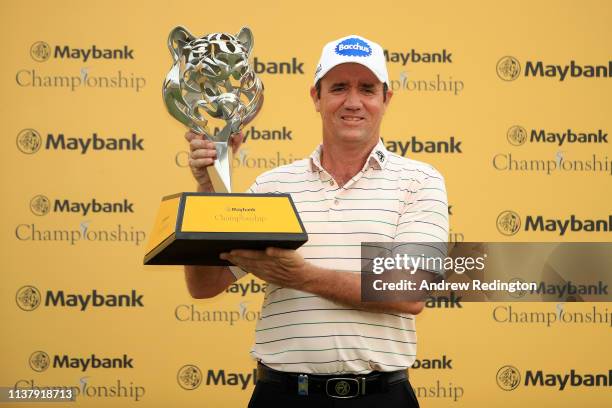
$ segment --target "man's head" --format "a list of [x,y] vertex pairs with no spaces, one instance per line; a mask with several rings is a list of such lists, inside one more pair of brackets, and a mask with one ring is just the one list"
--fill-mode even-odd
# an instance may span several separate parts
[[364,38],[352,35],[329,43],[324,47],[315,75],[314,85],[310,90],[316,109],[322,116],[324,139],[370,145],[375,144],[379,137],[381,121],[392,94],[388,87],[388,76],[382,47]]

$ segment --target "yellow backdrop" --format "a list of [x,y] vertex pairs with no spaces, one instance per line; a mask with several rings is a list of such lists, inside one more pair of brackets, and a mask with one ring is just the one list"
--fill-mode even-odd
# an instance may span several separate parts
[[[0,314],[4,327],[1,346],[0,386],[73,385],[81,390],[75,406],[130,406],[245,407],[252,389],[253,362],[248,355],[262,297],[263,284],[247,276],[227,293],[212,300],[194,300],[187,294],[181,267],[142,267],[144,248],[161,196],[195,188],[188,168],[184,128],[167,114],[161,98],[161,84],[172,63],[165,41],[171,28],[180,23],[198,35],[218,31],[237,32],[243,24],[251,27],[255,37],[254,55],[265,86],[265,104],[259,116],[245,130],[248,139],[234,161],[236,191],[245,190],[260,172],[309,154],[320,141],[320,122],[307,95],[323,43],[354,32],[381,43],[388,52],[393,99],[381,132],[389,149],[436,166],[446,178],[450,204],[451,241],[610,241],[610,232],[525,230],[525,217],[608,219],[611,209],[612,154],[606,135],[612,128],[612,67],[610,49],[612,6],[607,1],[328,2],[204,2],[108,0],[103,2],[57,1],[2,2],[0,32],[4,40],[0,79],[2,86],[2,216],[0,220],[3,278]],[[610,401],[610,386],[582,386],[525,383],[526,372],[549,374],[606,374],[611,370],[609,346],[612,341],[611,306],[603,303],[469,304],[459,301],[443,307],[430,307],[418,318],[420,364],[409,375],[423,407],[603,406]],[[523,222],[517,229],[496,221],[507,210]],[[556,322],[523,321],[537,312],[556,312]],[[519,374],[518,386],[500,379],[497,372]],[[284,61],[291,64],[291,72],[274,73],[273,66]]]

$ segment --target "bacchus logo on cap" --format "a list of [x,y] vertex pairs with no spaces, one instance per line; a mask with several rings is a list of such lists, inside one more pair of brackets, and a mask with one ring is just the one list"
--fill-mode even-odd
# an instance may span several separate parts
[[353,37],[345,39],[336,45],[335,50],[336,54],[343,56],[349,56],[366,57],[372,55],[372,50],[369,44],[358,38]]

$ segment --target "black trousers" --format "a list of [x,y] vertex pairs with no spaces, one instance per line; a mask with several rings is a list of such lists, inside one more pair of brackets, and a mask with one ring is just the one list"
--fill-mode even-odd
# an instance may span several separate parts
[[275,383],[258,381],[255,388],[248,406],[248,408],[266,408],[277,407],[300,408],[334,408],[338,407],[363,408],[418,408],[419,406],[416,396],[409,382],[406,380],[388,386],[387,392],[374,393],[354,398],[341,399],[337,398],[332,398],[325,395],[315,395],[301,396],[296,393],[289,393],[286,388],[279,384]]

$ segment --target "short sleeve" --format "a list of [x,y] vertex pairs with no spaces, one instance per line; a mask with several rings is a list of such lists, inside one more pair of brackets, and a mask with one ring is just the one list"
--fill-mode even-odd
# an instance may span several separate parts
[[[394,247],[394,253],[412,256],[424,256],[432,258],[446,257],[449,230],[448,209],[448,200],[444,180],[441,174],[431,168],[428,175],[412,185],[413,186],[407,193],[404,209],[400,216],[394,241],[398,245]],[[444,272],[443,268],[430,267],[424,269],[439,274]],[[434,264],[439,265],[436,261]]]

